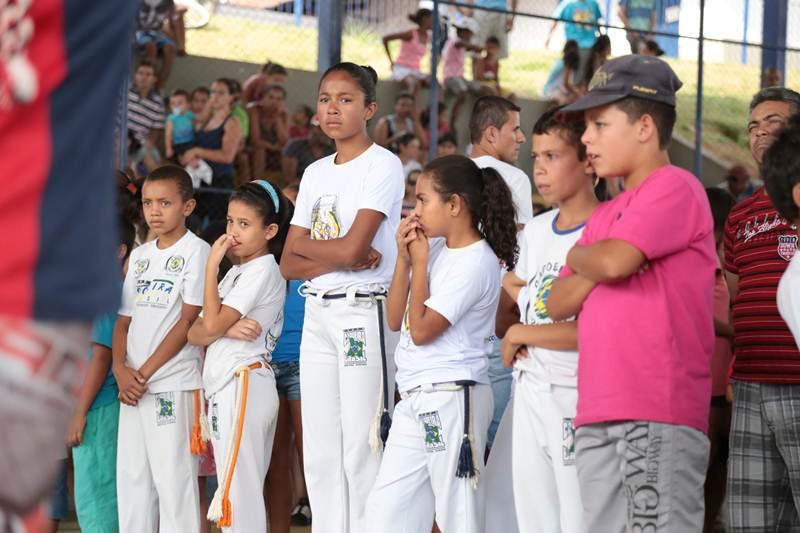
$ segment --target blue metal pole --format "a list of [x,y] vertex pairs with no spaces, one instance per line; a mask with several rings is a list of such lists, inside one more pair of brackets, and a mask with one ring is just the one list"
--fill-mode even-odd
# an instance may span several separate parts
[[326,1],[317,3],[318,9],[317,17],[318,25],[318,69],[321,73],[326,70],[331,66],[341,61],[342,33],[343,26],[344,8],[341,2],[335,1]]
[[302,23],[303,11],[303,0],[294,0],[294,4],[293,8],[294,18],[295,25],[299,27]]
[[433,160],[436,156],[438,137],[438,109],[439,105],[438,94],[439,89],[437,77],[439,54],[439,45],[441,38],[441,31],[439,11],[439,0],[434,0],[433,4],[433,29],[431,43],[431,63],[430,86],[429,127],[430,131],[429,150],[429,160]]
[[783,80],[785,80],[785,71],[787,35],[788,7],[788,0],[771,0],[763,2],[763,15],[762,42],[769,47],[762,48],[761,63],[761,70],[762,76],[760,82],[760,87],[764,81],[763,73],[769,68],[777,68]]
[[[748,29],[749,21],[749,8],[750,0],[744,0],[743,32],[742,41],[747,42]],[[747,64],[747,47],[744,43],[741,49],[741,64]]]
[[[611,24],[612,18],[611,14],[611,10],[612,0],[606,0],[605,11],[605,17],[606,23]],[[608,33],[607,29],[605,33]]]
[[703,74],[704,68],[703,64],[704,58],[704,30],[705,8],[705,0],[700,0],[700,20],[698,46],[698,66],[697,79],[696,102],[695,125],[695,137],[694,174],[701,179],[703,154],[702,153],[702,128],[703,106]]

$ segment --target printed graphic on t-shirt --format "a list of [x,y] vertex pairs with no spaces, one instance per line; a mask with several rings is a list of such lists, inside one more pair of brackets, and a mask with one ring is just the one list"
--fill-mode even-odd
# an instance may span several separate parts
[[546,305],[553,285],[562,267],[561,263],[555,262],[548,262],[542,266],[528,284],[529,294],[533,296],[532,301],[529,301],[526,313],[526,323],[531,324],[549,320],[549,316]]
[[565,466],[573,465],[575,461],[576,450],[575,445],[575,435],[574,418],[564,418],[562,421],[562,461]]
[[778,236],[778,246],[777,250],[780,257],[787,261],[791,261],[797,251],[798,243],[798,235],[794,234],[782,235]]
[[356,328],[344,330],[344,366],[364,366],[367,364],[366,349],[366,336],[364,328]]
[[174,284],[171,280],[156,279],[152,280],[140,279],[137,282],[135,302],[137,306],[146,306],[160,308],[168,308],[171,295],[174,288]]
[[219,428],[218,407],[218,403],[214,402],[211,407],[211,429],[213,436],[214,440],[220,440]]
[[179,255],[174,255],[169,258],[165,266],[166,271],[171,274],[176,274],[182,271],[185,264],[185,261],[183,257]]
[[159,426],[176,423],[176,418],[174,400],[174,393],[170,392],[156,394],[157,424]]
[[341,230],[341,225],[338,218],[336,209],[337,199],[337,195],[327,195],[319,197],[312,210],[311,223],[311,238],[315,240],[327,240],[339,238]]
[[433,452],[444,451],[446,447],[443,436],[443,430],[441,420],[438,411],[423,413],[418,416],[423,425],[424,431],[424,443],[426,452]]
[[149,259],[140,259],[135,262],[134,269],[134,273],[136,277],[137,277],[146,272],[149,266]]

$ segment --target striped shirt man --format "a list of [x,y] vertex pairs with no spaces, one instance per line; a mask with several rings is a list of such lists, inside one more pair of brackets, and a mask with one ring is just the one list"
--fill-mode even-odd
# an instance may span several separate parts
[[131,87],[128,94],[128,128],[134,132],[136,137],[140,142],[144,143],[153,130],[163,130],[165,126],[165,109],[163,99],[156,91],[150,91],[146,97],[142,97],[137,88]]

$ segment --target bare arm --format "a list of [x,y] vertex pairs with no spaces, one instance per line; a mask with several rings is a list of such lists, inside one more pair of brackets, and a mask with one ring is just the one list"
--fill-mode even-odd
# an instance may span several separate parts
[[413,30],[409,30],[404,32],[394,33],[384,36],[382,40],[386,53],[392,67],[394,64],[389,47],[389,43],[395,40],[402,40],[407,41],[411,39]]
[[292,244],[292,251],[296,254],[309,259],[336,270],[355,267],[365,260],[371,249],[371,244],[378,229],[385,217],[383,213],[369,209],[360,209],[357,214],[352,226],[344,236],[335,239],[323,240],[312,240],[310,236],[296,237]]
[[96,343],[92,346],[92,357],[89,363],[84,381],[80,391],[74,414],[70,423],[66,438],[66,445],[71,446],[81,445],[86,421],[86,416],[99,391],[102,387],[112,363],[112,349]]
[[622,281],[639,271],[646,264],[646,257],[638,248],[620,239],[609,239],[596,242],[589,245],[575,245],[568,254],[567,263],[572,271],[584,277],[599,283],[612,283]]
[[620,5],[618,12],[621,21],[623,25],[626,29],[630,29],[630,24],[629,20],[627,16],[626,10],[624,6]]
[[165,153],[167,158],[171,158],[174,154],[173,147],[172,138],[174,127],[173,123],[169,119],[166,123],[165,138]]
[[514,301],[518,300],[520,290],[526,285],[524,280],[520,278],[513,272],[507,272],[504,276],[502,282],[502,286],[505,291]]
[[145,380],[149,380],[159,369],[176,355],[187,343],[187,337],[189,329],[200,313],[202,307],[189,305],[184,303],[181,308],[180,316],[176,322],[155,350],[140,368],[139,372]]
[[551,350],[564,351],[573,351],[578,349],[577,321],[573,321],[536,325],[516,324],[507,331],[506,336],[512,344],[521,345],[529,345]]
[[301,239],[308,239],[310,235],[310,230],[291,224],[286,240],[281,258],[280,267],[281,274],[287,279],[311,279],[333,271],[334,269],[321,263],[295,253],[294,248],[295,242]]
[[500,338],[503,338],[511,327],[519,323],[520,319],[520,313],[517,307],[516,300],[511,297],[505,290],[501,291],[496,312],[495,335]]
[[131,321],[131,317],[120,315],[115,323],[112,341],[112,369],[119,388],[119,400],[129,405],[135,405],[146,390],[145,379],[137,370],[131,368],[126,365],[127,343],[128,333]]
[[411,254],[411,275],[409,305],[409,332],[413,342],[418,346],[426,344],[437,338],[451,325],[445,317],[424,305],[430,295],[427,269],[428,261],[428,242],[426,238],[420,236],[408,247]]
[[585,300],[597,284],[596,283],[578,274],[572,274],[572,275],[557,279],[552,286],[551,291],[546,303],[548,314],[552,320],[556,321],[565,320],[571,317],[578,315]]
[[387,299],[387,320],[389,327],[392,331],[400,331],[402,323],[408,302],[410,286],[410,265],[407,259],[398,257]]

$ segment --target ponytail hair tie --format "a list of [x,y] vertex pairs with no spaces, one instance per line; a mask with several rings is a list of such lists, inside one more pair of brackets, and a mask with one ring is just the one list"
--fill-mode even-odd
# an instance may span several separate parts
[[278,214],[279,210],[279,200],[277,192],[273,185],[269,182],[265,180],[254,180],[251,182],[260,186],[268,193],[272,200],[275,209],[275,213]]

